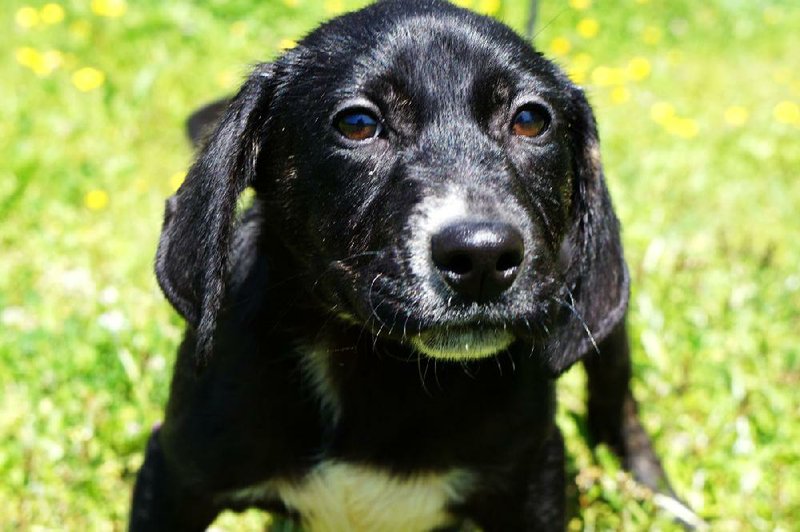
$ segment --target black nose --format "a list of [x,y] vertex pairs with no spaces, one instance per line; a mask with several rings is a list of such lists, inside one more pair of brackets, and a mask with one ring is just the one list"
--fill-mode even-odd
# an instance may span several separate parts
[[431,237],[431,251],[434,264],[449,286],[461,295],[475,301],[484,302],[495,298],[510,287],[517,275],[524,256],[524,243],[521,234],[510,224],[490,221],[470,222],[466,221],[447,225]]

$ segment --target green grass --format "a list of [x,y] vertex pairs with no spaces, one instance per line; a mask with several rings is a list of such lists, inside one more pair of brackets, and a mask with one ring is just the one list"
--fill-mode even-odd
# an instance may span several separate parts
[[[195,106],[232,90],[253,62],[275,57],[282,39],[296,39],[341,6],[336,0],[287,2],[154,0],[133,1],[120,17],[97,16],[84,1],[62,2],[63,21],[55,8],[9,0],[0,15],[0,199],[0,530],[123,529],[130,491],[150,426],[160,419],[182,324],[161,296],[150,270],[164,202],[192,159],[183,135],[183,120]],[[585,83],[598,115],[606,170],[620,219],[634,284],[630,319],[635,368],[634,387],[646,425],[678,492],[717,530],[795,529],[800,519],[800,183],[800,31],[800,7],[791,1],[691,0],[596,2],[586,10],[543,0],[536,43]],[[605,451],[591,454],[580,435],[584,417],[580,370],[574,370],[562,381],[560,421],[566,435],[574,477],[572,529],[669,529],[675,527],[646,494],[634,488]],[[522,29],[524,2],[505,0],[496,16]],[[260,527],[262,515],[224,516],[217,525],[230,530]],[[104,73],[101,86],[85,92],[75,86],[93,81],[88,66]],[[590,37],[592,23],[578,25],[586,17],[598,23],[596,36]]]

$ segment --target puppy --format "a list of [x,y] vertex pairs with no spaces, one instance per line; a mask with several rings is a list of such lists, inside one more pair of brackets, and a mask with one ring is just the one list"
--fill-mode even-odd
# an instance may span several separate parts
[[[588,427],[594,442],[607,442],[640,481],[654,488],[669,491],[663,471],[640,424],[628,384],[631,372],[625,328],[629,282],[615,217],[603,177],[593,114],[583,93],[559,70],[504,25],[437,0],[386,0],[324,24],[273,63],[258,65],[231,102],[213,104],[189,121],[195,136],[216,122],[180,190],[169,199],[156,261],[156,274],[166,297],[189,324],[177,360],[164,424],[153,432],[134,491],[130,530],[201,530],[223,509],[262,508],[297,522],[307,530],[423,531],[477,527],[486,531],[559,530],[565,527],[564,444],[554,420],[556,377],[581,359],[588,371]],[[236,219],[237,198],[247,186],[255,190],[254,205]]]

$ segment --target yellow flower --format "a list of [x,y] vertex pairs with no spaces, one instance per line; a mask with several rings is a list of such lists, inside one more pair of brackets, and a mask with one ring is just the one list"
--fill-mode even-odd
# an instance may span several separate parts
[[636,81],[641,81],[647,78],[650,74],[652,69],[649,61],[643,57],[635,57],[629,61],[626,70],[629,77]]
[[63,7],[56,3],[47,3],[41,9],[39,14],[43,23],[49,25],[53,25],[63,21],[65,14]]
[[651,106],[650,111],[651,120],[663,125],[670,119],[675,118],[676,114],[674,106],[667,102],[657,102]]
[[593,70],[591,74],[591,80],[594,85],[601,86],[621,85],[625,80],[625,76],[622,69],[609,67],[601,65]]
[[571,43],[567,38],[563,37],[555,37],[551,42],[549,47],[551,52],[555,55],[560,56],[564,56],[570,51],[571,47]]
[[501,0],[478,0],[478,4],[476,7],[476,11],[482,14],[489,15],[496,15],[500,11],[501,5]]
[[35,8],[28,6],[23,6],[16,11],[15,17],[15,21],[18,26],[24,29],[28,29],[34,27],[39,24],[40,20],[39,13]]
[[92,12],[99,16],[110,17],[119,17],[125,14],[127,7],[125,0],[91,0],[91,8]]
[[614,88],[611,93],[611,99],[612,103],[619,105],[625,103],[630,99],[630,93],[625,86],[620,85]]
[[40,76],[46,76],[50,74],[63,64],[63,54],[59,51],[55,50],[51,50],[41,53],[37,50],[31,47],[22,47],[15,50],[15,59],[21,65],[31,70],[36,74]]
[[324,11],[329,15],[334,15],[340,13],[344,10],[344,5],[343,0],[324,0],[323,7]]
[[775,106],[773,110],[773,115],[776,121],[780,123],[800,125],[800,107],[797,103],[790,101],[782,101]]
[[94,189],[85,194],[84,201],[85,206],[91,210],[96,211],[104,209],[109,204],[109,196],[104,190],[98,189]]
[[287,38],[284,38],[279,41],[278,46],[279,50],[289,50],[297,46],[297,42],[295,40]]
[[91,91],[102,86],[105,81],[105,74],[101,71],[92,67],[83,67],[74,72],[71,78],[73,85],[79,90],[83,92]]
[[283,0],[284,5],[291,8],[297,7],[300,3],[299,0]]
[[653,25],[649,25],[644,28],[641,35],[643,42],[650,45],[654,45],[658,44],[661,40],[663,36],[663,31],[658,27]]
[[725,122],[732,126],[740,126],[745,124],[748,120],[749,114],[746,108],[742,106],[729,106],[724,112],[724,118]]
[[569,4],[573,9],[578,10],[585,10],[591,7],[592,1],[590,0],[569,0]]
[[585,18],[578,22],[577,28],[578,34],[585,38],[588,39],[594,38],[598,34],[599,30],[599,24],[597,20],[590,18]]
[[699,128],[697,124],[693,119],[674,116],[667,119],[665,123],[663,124],[667,131],[672,134],[687,139],[695,138],[699,132]]
[[172,191],[177,191],[185,179],[187,174],[186,171],[180,171],[175,173],[170,176],[168,181]]
[[43,57],[37,50],[31,47],[20,47],[15,50],[15,59],[19,64],[32,70],[35,72],[41,68],[43,64]]

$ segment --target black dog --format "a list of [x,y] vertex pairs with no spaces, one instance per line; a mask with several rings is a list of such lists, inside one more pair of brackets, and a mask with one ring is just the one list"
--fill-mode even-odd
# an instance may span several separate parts
[[[255,506],[287,516],[311,530],[433,530],[475,525],[485,530],[555,530],[564,528],[564,446],[554,419],[554,378],[582,358],[589,376],[588,428],[595,441],[608,443],[640,481],[668,491],[661,467],[638,420],[629,387],[630,365],[625,329],[628,283],[616,218],[603,180],[594,118],[582,91],[506,26],[437,0],[387,0],[324,24],[272,64],[260,64],[226,108],[177,195],[169,200],[155,270],[167,298],[190,324],[179,353],[164,425],[153,433],[135,489],[131,522],[132,530],[190,530],[206,528],[221,510]],[[248,185],[255,190],[254,205],[235,221],[237,198]],[[218,103],[189,122],[195,132],[217,116]]]

